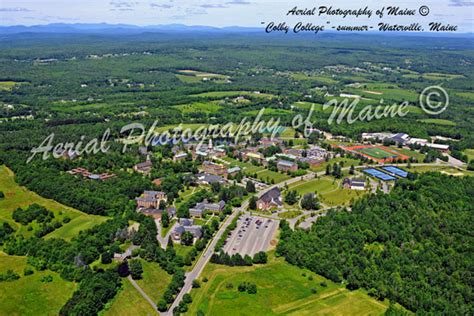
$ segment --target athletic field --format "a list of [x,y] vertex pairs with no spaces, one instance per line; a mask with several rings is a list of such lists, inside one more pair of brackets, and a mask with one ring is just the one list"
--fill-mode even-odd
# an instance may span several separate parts
[[386,151],[378,147],[370,147],[366,148],[362,148],[358,150],[360,152],[372,157],[379,159],[396,158],[397,156],[396,154],[389,152]]

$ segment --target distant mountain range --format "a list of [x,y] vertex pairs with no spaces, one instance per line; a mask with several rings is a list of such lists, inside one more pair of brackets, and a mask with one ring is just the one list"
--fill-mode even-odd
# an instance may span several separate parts
[[[217,34],[232,33],[264,33],[264,27],[242,27],[234,26],[221,28],[209,26],[202,26],[198,25],[192,26],[178,24],[140,26],[127,24],[116,24],[100,23],[96,24],[80,23],[71,24],[63,23],[52,23],[54,24],[23,26],[25,25],[5,26],[0,26],[0,35],[18,34],[25,33],[76,34],[101,34],[128,35],[148,33],[213,33]],[[418,36],[416,35],[439,37],[474,37],[474,33],[455,33],[417,32],[382,32],[373,31],[369,32],[358,32],[352,33],[360,35],[369,34],[395,35]],[[347,35],[350,33],[327,30],[323,33],[343,34]]]
[[262,28],[230,27],[219,28],[208,26],[189,26],[181,24],[158,25],[144,26],[140,26],[125,24],[107,24],[107,23],[91,24],[79,23],[75,24],[55,23],[53,24],[26,26],[22,25],[12,26],[0,26],[0,34],[34,33],[75,33],[79,34],[100,33],[100,34],[109,33],[120,34],[118,33],[131,34],[136,34],[148,32],[221,32],[229,32],[233,33],[238,32],[262,32]]

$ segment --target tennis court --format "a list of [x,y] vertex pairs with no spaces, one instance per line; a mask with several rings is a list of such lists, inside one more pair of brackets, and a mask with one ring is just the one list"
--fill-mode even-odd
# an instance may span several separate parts
[[397,176],[404,178],[406,178],[408,174],[405,170],[398,168],[394,166],[385,166],[381,168],[381,169]]
[[368,174],[381,180],[386,181],[396,180],[396,178],[388,174],[376,169],[370,168],[368,169],[364,169],[363,172]]

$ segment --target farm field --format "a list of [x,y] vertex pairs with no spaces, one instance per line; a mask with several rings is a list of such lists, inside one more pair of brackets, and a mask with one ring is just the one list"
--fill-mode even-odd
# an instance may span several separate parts
[[41,205],[52,211],[57,219],[61,220],[67,216],[72,219],[69,223],[65,224],[60,228],[47,235],[46,238],[54,237],[63,238],[68,240],[75,236],[81,230],[90,228],[105,221],[107,217],[86,214],[52,200],[44,198],[31,191],[18,185],[14,180],[14,175],[12,171],[5,166],[0,166],[0,191],[4,192],[5,198],[0,200],[0,220],[8,222],[13,227],[21,234],[28,236],[32,235],[34,231],[28,231],[26,226],[19,224],[12,220],[11,213],[16,209],[26,207],[34,203]]
[[324,84],[328,84],[328,85],[337,83],[337,80],[331,78],[326,76],[318,75],[309,75],[302,73],[294,73],[290,76],[295,80],[299,80],[297,81],[303,80],[307,80],[319,82]]
[[190,104],[187,104],[177,105],[173,107],[178,109],[183,113],[187,114],[192,113],[215,113],[219,111],[222,107],[215,102],[194,102]]
[[[25,276],[23,274],[24,269],[27,265],[27,257],[9,256],[0,251],[0,273],[2,274],[10,269],[22,276],[17,280],[9,282],[0,282],[0,310],[3,315],[57,315],[61,308],[72,295],[76,287],[75,283],[64,281],[57,273],[49,271],[35,271],[33,275]],[[53,277],[52,282],[42,282],[41,279],[49,275]]]
[[448,126],[456,126],[456,123],[452,121],[443,119],[421,119],[420,122],[432,124]]
[[105,310],[99,315],[106,316],[121,316],[150,315],[156,315],[157,313],[153,308],[141,295],[133,286],[128,279],[123,279],[122,284],[123,282],[122,288],[116,296],[113,301],[109,303]]
[[[382,315],[388,306],[388,302],[379,302],[359,290],[351,292],[343,287],[309,271],[298,268],[287,263],[281,258],[276,258],[270,254],[268,264],[262,266],[242,267],[230,267],[212,264],[207,265],[202,275],[210,280],[206,283],[201,282],[201,288],[192,290],[193,301],[189,306],[189,311],[185,315],[195,315],[200,310],[206,315],[278,315],[282,314],[305,315]],[[251,294],[238,292],[237,287],[243,281],[254,282],[257,287],[257,294]],[[322,282],[326,283],[327,287],[321,286]],[[311,289],[316,289],[316,294],[312,293]]]
[[456,96],[457,95],[465,99],[470,101],[474,101],[474,92],[456,92]]
[[10,81],[0,81],[0,91],[3,90],[8,90],[6,91],[12,90],[15,85],[19,84],[18,82]]
[[213,92],[208,92],[190,95],[193,97],[215,98],[235,97],[240,96],[250,96],[267,99],[273,98],[274,96],[270,94],[263,93],[259,93],[248,91],[217,91]]
[[469,160],[469,161],[474,159],[474,149],[467,149],[462,152],[467,155]]

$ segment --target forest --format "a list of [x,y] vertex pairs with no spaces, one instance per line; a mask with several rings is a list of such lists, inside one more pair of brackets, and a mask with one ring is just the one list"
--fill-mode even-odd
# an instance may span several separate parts
[[355,202],[350,212],[342,209],[329,212],[327,216],[319,218],[309,231],[301,230],[291,230],[286,222],[281,223],[281,240],[277,249],[278,255],[285,257],[288,262],[311,270],[336,282],[344,282],[348,289],[364,288],[371,295],[380,299],[386,298],[398,302],[408,309],[420,314],[435,314],[468,315],[473,313],[472,264],[474,259],[472,249],[474,239],[472,235],[474,214],[474,181],[472,177],[459,178],[433,173],[420,175],[415,181],[406,180],[397,182],[393,191],[387,195],[381,194],[368,196]]

